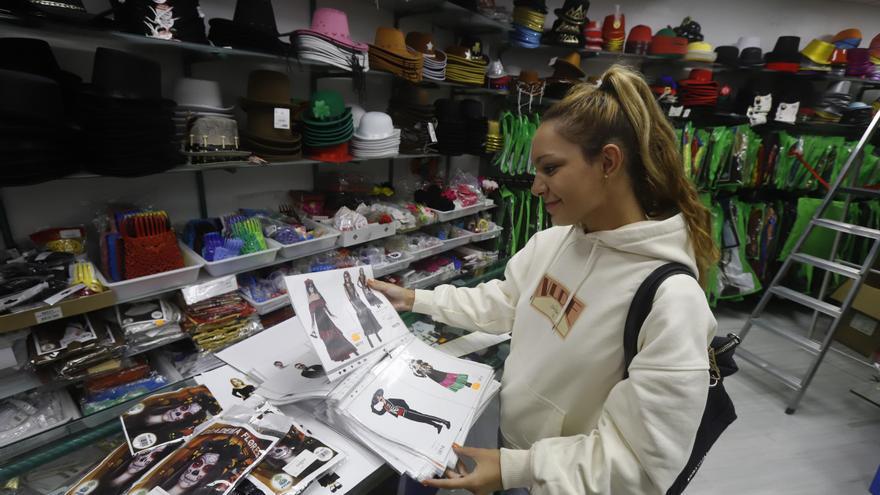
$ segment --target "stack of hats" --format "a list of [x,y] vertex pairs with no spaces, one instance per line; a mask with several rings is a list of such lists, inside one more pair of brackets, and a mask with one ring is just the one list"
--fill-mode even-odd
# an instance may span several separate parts
[[852,102],[844,111],[840,122],[841,124],[858,125],[867,125],[870,121],[873,115],[873,110],[871,106],[861,102]]
[[514,29],[510,31],[510,40],[512,44],[527,48],[535,48],[540,46],[545,19],[547,11],[545,2],[542,0],[514,0],[513,20],[512,24]]
[[416,32],[411,32],[406,35],[405,42],[408,47],[422,54],[423,58],[423,78],[427,80],[442,81],[446,79],[447,57],[445,53],[435,48],[432,35],[430,33]]
[[392,119],[388,114],[381,112],[366,112],[360,119],[352,140],[351,146],[352,154],[358,158],[382,158],[397,155],[401,142],[401,130],[395,128]]
[[369,64],[374,69],[389,72],[411,82],[420,82],[422,78],[424,59],[422,54],[412,49],[407,47],[403,33],[397,29],[385,27],[378,27],[376,33],[374,43],[369,45]]
[[677,36],[671,28],[664,28],[657,32],[652,39],[649,49],[649,54],[666,58],[681,58],[687,53],[688,45],[688,39]]
[[313,15],[310,29],[302,29],[294,31],[290,36],[291,43],[295,46],[298,56],[305,60],[326,63],[344,70],[353,71],[368,70],[369,64],[367,55],[369,48],[367,44],[353,41],[350,36],[348,20],[345,12],[330,8],[317,8]]
[[874,64],[872,63],[869,49],[863,48],[854,48],[847,50],[847,64],[845,72],[845,75],[851,77],[868,77],[874,74]]
[[808,71],[816,71],[825,72],[830,70],[831,58],[835,49],[835,45],[819,39],[813,39],[801,52],[803,58],[801,66],[801,70]]
[[228,47],[240,49],[261,51],[279,54],[287,54],[290,50],[290,45],[280,40],[281,35],[278,31],[271,0],[237,0],[233,20],[221,19],[210,19],[210,26],[209,39],[215,46]]
[[486,76],[487,82],[487,86],[492,89],[503,90],[509,89],[510,77],[499,58],[490,63]]
[[437,120],[437,127],[436,132],[438,140],[438,150],[441,154],[448,155],[460,155],[464,153],[465,144],[467,137],[467,131],[461,109],[460,101],[442,98],[435,101],[435,112]]
[[688,39],[688,43],[700,42],[704,40],[704,36],[701,32],[701,25],[687,16],[678,27],[674,28],[675,35]]
[[293,130],[293,116],[294,110],[290,96],[290,80],[286,74],[267,70],[257,70],[250,73],[248,82],[247,95],[239,101],[247,116],[246,130],[239,130],[241,148],[253,152],[263,159],[270,161],[278,161],[295,160],[301,158],[302,136]]
[[739,48],[733,45],[717,46],[715,50],[717,55],[716,58],[716,63],[732,67],[737,67],[739,64]]
[[528,70],[521,70],[515,85],[518,93],[522,96],[532,97],[543,96],[546,84],[544,80],[541,79],[536,71]]
[[684,59],[688,61],[706,62],[711,63],[715,62],[718,54],[713,51],[713,47],[708,43],[701,41],[696,41],[688,43],[687,52]]
[[80,112],[88,157],[86,169],[96,174],[128,177],[160,173],[183,162],[178,145],[174,143],[175,128],[172,119],[174,102],[161,97],[161,71],[159,63],[124,52],[100,47],[96,50],[91,83],[82,93]]
[[500,123],[496,120],[488,120],[488,129],[486,139],[485,151],[489,153],[494,153],[502,150],[504,146],[504,140],[500,130]]
[[549,35],[545,36],[547,43],[577,47],[583,46],[583,29],[587,19],[587,13],[590,3],[588,0],[566,0],[561,8],[554,11],[557,17],[551,29]]
[[585,42],[585,50],[592,52],[600,52],[603,47],[602,31],[598,21],[588,21],[584,28],[583,34]]
[[748,36],[750,37],[740,37],[737,44],[739,51],[739,64],[743,67],[759,67],[764,64],[763,53],[760,47],[761,45],[761,38]]
[[309,158],[323,161],[339,163],[349,161],[353,158],[349,153],[349,141],[354,133],[354,125],[351,107],[346,107],[343,98],[338,92],[330,90],[322,90],[314,93],[309,103],[309,107],[304,113],[302,119],[305,127],[304,132],[304,140],[307,147]]
[[447,60],[446,76],[449,81],[481,86],[484,84],[486,72],[489,61],[488,57],[484,55],[477,55],[468,48],[461,46],[451,46],[446,49]]
[[460,112],[464,120],[466,135],[464,143],[464,152],[470,154],[477,155],[482,154],[485,146],[485,139],[488,133],[488,118],[484,115],[483,104],[479,100],[471,99],[460,100]]
[[637,25],[632,28],[626,41],[624,52],[640,55],[645,55],[648,53],[651,42],[652,36],[651,28],[645,25]]
[[796,36],[780,36],[777,40],[773,50],[765,55],[766,69],[784,72],[796,73],[799,69],[801,56],[799,50],[800,38]]
[[834,76],[843,77],[845,73],[847,62],[847,54],[848,50],[839,48],[835,48],[832,54],[830,62],[830,74]]
[[192,163],[206,163],[236,159],[246,159],[249,153],[239,151],[239,139],[237,123],[232,113],[233,107],[222,105],[219,84],[215,81],[186,78],[177,81],[174,92],[174,100],[178,103],[174,113],[175,135],[184,153]]
[[207,40],[204,21],[200,9],[198,0],[182,0],[166,1],[144,0],[110,0],[114,15],[114,20],[121,30],[154,38],[207,44]]
[[434,130],[435,121],[434,114],[434,105],[427,89],[409,84],[400,84],[393,88],[388,110],[394,124],[401,132],[401,143],[400,148],[402,152],[417,154],[427,153],[435,144],[437,140]]
[[847,110],[852,100],[852,96],[850,95],[851,85],[851,81],[838,81],[830,85],[823,94],[819,103],[815,108],[815,119],[822,122],[840,122],[844,112]]
[[718,83],[712,79],[712,71],[707,69],[692,69],[688,79],[679,81],[680,97],[681,104],[687,107],[698,107],[715,106],[718,98]]
[[76,171],[79,166],[69,153],[78,139],[73,128],[68,125],[69,114],[73,112],[73,99],[80,82],[77,77],[60,69],[50,47],[44,40],[25,38],[0,38],[0,89],[3,95],[16,95],[0,99],[0,126],[4,130],[0,145],[4,166],[0,168],[0,184],[7,186],[30,184],[62,177]]
[[555,68],[551,77],[547,79],[546,96],[553,98],[562,98],[573,85],[581,81],[585,77],[585,73],[580,69],[581,58],[579,52],[573,52],[563,57],[552,59],[550,65]]
[[876,65],[880,64],[880,33],[871,40],[869,47],[871,62]]
[[623,51],[624,43],[626,35],[625,26],[625,16],[618,12],[605,17],[602,29],[602,35],[604,43],[603,48],[607,51],[618,52]]
[[841,31],[833,37],[832,42],[838,49],[846,50],[854,48],[858,48],[862,40],[862,34],[860,30],[856,28],[850,28]]

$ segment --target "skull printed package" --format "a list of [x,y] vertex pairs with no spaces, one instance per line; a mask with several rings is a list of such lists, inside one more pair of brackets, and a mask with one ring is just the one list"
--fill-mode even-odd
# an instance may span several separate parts
[[187,436],[193,434],[195,428],[221,412],[221,407],[206,386],[193,386],[171,392],[150,396],[134,406],[120,417],[128,444],[132,454],[148,450],[171,443],[183,441]]
[[216,418],[198,429],[196,433],[143,476],[129,491],[128,495],[224,495],[232,491],[236,484],[270,451],[279,437],[259,433],[250,425],[236,421]]
[[64,495],[123,495],[144,474],[171,452],[172,448],[166,445],[147,451],[132,455],[127,444],[123,443],[115,449],[94,468],[68,490]]

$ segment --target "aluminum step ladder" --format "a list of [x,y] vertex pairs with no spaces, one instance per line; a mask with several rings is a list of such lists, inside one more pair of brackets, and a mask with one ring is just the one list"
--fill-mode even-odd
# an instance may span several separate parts
[[[880,198],[880,190],[855,187],[861,165],[859,154],[876,130],[880,116],[880,111],[873,118],[820,205],[810,223],[796,243],[790,256],[785,260],[741,330],[739,335],[744,341],[753,325],[791,341],[813,355],[811,363],[803,376],[792,375],[741,346],[737,350],[736,357],[758,367],[794,390],[795,394],[785,411],[788,415],[794,413],[829,349],[842,318],[850,308],[863,283],[871,272],[880,274],[878,270],[872,269],[880,251],[880,230],[873,229],[836,220],[822,218],[834,199],[840,195],[843,199],[844,219],[853,197]],[[774,297],[790,300],[813,310],[812,322],[807,336],[778,327],[761,317],[767,304]],[[818,299],[780,284],[795,263],[810,265],[825,271]],[[873,240],[868,254],[860,266],[837,258],[842,235],[857,236]],[[829,259],[820,258],[801,252],[806,239],[816,228],[836,231]],[[854,280],[840,307],[825,301],[833,273]],[[829,315],[833,321],[821,341],[813,339],[816,324],[820,314]],[[849,187],[843,184],[849,178]]]

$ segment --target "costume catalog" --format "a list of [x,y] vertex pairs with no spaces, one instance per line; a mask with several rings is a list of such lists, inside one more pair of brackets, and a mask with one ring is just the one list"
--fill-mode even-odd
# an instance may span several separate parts
[[359,322],[372,348],[373,345],[370,336],[375,336],[381,341],[379,334],[381,326],[374,315],[362,300],[357,292],[355,285],[351,282],[350,278],[346,278],[344,285],[344,290],[348,299],[355,311]]
[[453,392],[456,392],[464,388],[479,388],[479,384],[473,384],[469,382],[467,374],[449,373],[442,371],[436,370],[429,364],[421,360],[414,360],[410,365],[415,376],[428,378],[434,381],[441,386]]
[[360,270],[358,281],[358,286],[364,294],[367,301],[370,306],[380,307],[382,303],[372,290],[367,283],[366,275],[363,270]]
[[436,428],[438,435],[444,426],[448,429],[451,428],[451,423],[444,419],[414,410],[405,400],[393,398],[384,398],[382,389],[378,389],[374,394],[372,399],[371,408],[374,413],[381,416],[387,414],[396,418],[403,418],[412,421],[426,424]]
[[434,291],[417,290],[413,309],[449,325],[494,333],[513,331],[510,354],[506,363],[501,392],[501,465],[503,488],[529,487],[532,494],[664,494],[688,461],[706,401],[709,381],[707,349],[717,326],[698,282],[687,275],[673,275],[658,288],[652,308],[639,334],[638,351],[629,369],[629,378],[624,380],[623,328],[633,294],[650,272],[666,262],[680,262],[697,272],[685,221],[680,214],[667,219],[638,222],[610,231],[586,233],[579,227],[554,227],[538,233],[507,264],[504,280],[494,280],[474,288],[437,287]]
[[357,350],[345,337],[333,321],[324,299],[319,293],[311,293],[309,296],[309,310],[312,320],[312,329],[316,328],[321,339],[324,343],[328,354],[333,361],[344,361],[350,358],[352,354],[357,354]]

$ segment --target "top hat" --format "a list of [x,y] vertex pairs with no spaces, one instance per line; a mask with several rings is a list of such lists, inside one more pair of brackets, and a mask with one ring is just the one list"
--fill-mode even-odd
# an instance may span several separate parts
[[353,41],[350,36],[348,19],[346,13],[337,9],[327,8],[317,8],[313,15],[310,29],[302,29],[294,31],[293,35],[308,34],[322,38],[334,43],[351,49],[356,51],[365,52],[369,49],[368,44]]
[[761,48],[752,46],[754,47],[748,47],[741,50],[739,60],[740,65],[748,67],[753,67],[760,66],[764,64]]
[[566,22],[579,25],[585,23],[587,19],[587,15],[590,5],[589,0],[566,0],[561,8],[555,9],[554,12],[558,18]]
[[287,75],[280,72],[265,70],[256,70],[249,73],[247,95],[239,101],[246,112],[250,106],[269,106],[285,108],[291,108],[290,89],[290,81]]
[[732,66],[738,66],[739,49],[735,46],[731,45],[727,45],[723,46],[719,46],[714,49],[717,54],[716,63]]
[[553,64],[554,70],[553,78],[558,79],[580,79],[586,76],[580,67],[581,59],[579,52],[572,52],[565,56],[557,58]]
[[819,39],[813,39],[808,44],[801,52],[802,55],[814,63],[821,65],[826,65],[830,64],[831,57],[836,46],[832,44]]
[[187,78],[182,78],[177,81],[173,94],[175,102],[181,107],[199,111],[224,113],[231,111],[233,107],[223,105],[218,81]]
[[0,121],[12,120],[19,124],[33,123],[43,127],[47,125],[54,126],[63,120],[63,107],[59,85],[56,81],[45,77],[27,73],[0,69],[0,92],[5,95],[15,95],[15,98],[0,98]]
[[747,48],[757,47],[761,47],[761,41],[759,37],[749,36],[743,36],[745,37],[740,37],[737,43],[737,46],[740,51],[742,51]]
[[98,47],[95,52],[91,83],[93,91],[104,97],[127,100],[161,100],[161,68],[157,62],[125,52],[102,47]]
[[287,53],[290,48],[290,44],[280,41],[271,0],[237,0],[233,20],[219,19],[213,19],[209,21],[211,28],[209,38],[215,45],[277,53]]
[[800,60],[799,45],[801,39],[797,36],[780,36],[777,40],[773,50],[765,55],[765,58],[768,63],[798,63]]

